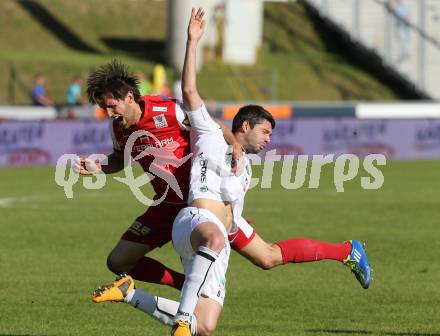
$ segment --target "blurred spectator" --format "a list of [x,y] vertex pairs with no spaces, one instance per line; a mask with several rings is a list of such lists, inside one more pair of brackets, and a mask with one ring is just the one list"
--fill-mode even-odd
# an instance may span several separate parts
[[410,56],[410,11],[408,5],[402,0],[393,0],[390,4],[391,9],[394,15],[394,23],[397,35],[397,38],[399,46],[399,61],[402,61]]
[[158,64],[153,68],[152,77],[152,83],[153,89],[152,87],[153,94],[160,94],[166,80],[166,73],[165,69],[162,64]]
[[171,89],[168,84],[168,82],[166,79],[162,87],[162,89],[159,94],[163,96],[170,97],[174,97]]
[[105,120],[109,118],[107,112],[102,108],[97,105],[95,107],[95,118],[98,120]]
[[44,85],[45,85],[45,77],[41,74],[37,74],[35,77],[35,82],[33,87],[31,90],[30,95],[32,100],[32,104],[35,106],[51,106],[55,105],[53,100],[48,94]]
[[139,80],[139,89],[141,96],[147,95],[151,94],[152,90],[152,85],[150,81],[151,80],[146,79],[146,78],[143,72],[139,72],[135,74],[137,75],[136,76]]
[[81,86],[82,80],[80,76],[79,75],[75,75],[72,79],[72,80],[68,87],[65,100],[66,101],[66,105],[71,106],[80,106],[85,105],[85,101],[83,97],[81,95]]
[[168,85],[166,77],[166,72],[164,66],[160,64],[156,64],[153,70],[152,77],[152,94],[155,95],[172,96],[172,94],[171,90]]

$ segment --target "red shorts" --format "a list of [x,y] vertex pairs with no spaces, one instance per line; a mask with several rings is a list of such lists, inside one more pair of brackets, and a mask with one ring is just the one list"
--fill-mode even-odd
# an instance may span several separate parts
[[[139,243],[150,246],[152,248],[160,247],[166,244],[172,240],[172,226],[175,218],[180,210],[186,207],[186,204],[173,204],[163,202],[156,206],[149,207],[146,212],[137,218],[134,222],[122,236],[120,239]],[[241,218],[237,231],[228,236],[232,249],[239,251],[249,244],[253,239],[255,235],[255,230],[245,219]]]
[[160,247],[171,241],[172,226],[175,218],[181,209],[187,206],[186,204],[174,204],[163,202],[158,205],[149,207],[146,212],[137,218],[134,222],[122,236],[121,239],[139,243],[147,245],[153,248]]

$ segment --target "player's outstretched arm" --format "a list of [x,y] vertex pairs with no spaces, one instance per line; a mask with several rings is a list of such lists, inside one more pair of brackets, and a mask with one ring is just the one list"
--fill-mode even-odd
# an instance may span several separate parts
[[118,152],[114,151],[108,156],[106,165],[102,165],[101,168],[102,172],[106,174],[111,174],[116,173],[124,169],[124,156],[123,152]]
[[196,79],[196,52],[198,43],[204,32],[206,23],[203,19],[205,13],[203,9],[199,8],[197,11],[193,8],[192,10],[187,32],[187,41],[184,65],[182,72],[182,86],[183,100],[185,107],[188,111],[194,111],[200,108],[203,102],[197,90]]
[[109,174],[115,173],[121,171],[124,167],[123,153],[113,152],[107,158],[107,164],[101,164],[100,162],[94,161],[88,158],[78,157],[78,159],[74,161],[73,166],[73,170],[78,173],[82,175],[89,176],[89,175],[98,174],[102,173]]

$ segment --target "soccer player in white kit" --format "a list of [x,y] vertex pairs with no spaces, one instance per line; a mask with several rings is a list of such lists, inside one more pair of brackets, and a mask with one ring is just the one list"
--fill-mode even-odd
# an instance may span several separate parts
[[[192,160],[188,206],[180,211],[173,224],[172,238],[174,247],[181,257],[185,274],[185,281],[182,291],[180,304],[176,315],[172,335],[177,336],[191,336],[191,326],[197,315],[198,334],[209,335],[214,331],[221,312],[225,295],[225,278],[230,252],[228,237],[229,232],[235,231],[241,219],[245,194],[250,184],[251,172],[249,161],[243,156],[235,175],[231,173],[231,152],[218,126],[213,120],[206,109],[196,87],[196,52],[197,44],[204,30],[203,12],[200,8],[197,12],[193,9],[188,30],[188,39],[182,77],[183,100],[191,126],[190,137]],[[269,138],[273,128],[270,124]]]

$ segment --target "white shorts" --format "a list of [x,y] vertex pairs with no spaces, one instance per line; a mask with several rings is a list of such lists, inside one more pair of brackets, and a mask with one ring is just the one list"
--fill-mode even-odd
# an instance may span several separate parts
[[191,271],[193,259],[196,254],[193,250],[190,239],[192,232],[200,223],[211,222],[217,225],[224,237],[225,244],[223,248],[208,274],[207,278],[201,289],[200,294],[218,302],[222,307],[226,292],[226,274],[230,253],[230,247],[226,230],[222,222],[213,214],[209,210],[193,207],[188,207],[181,210],[176,217],[173,224],[172,235],[173,246],[180,256],[184,269],[185,276]]

